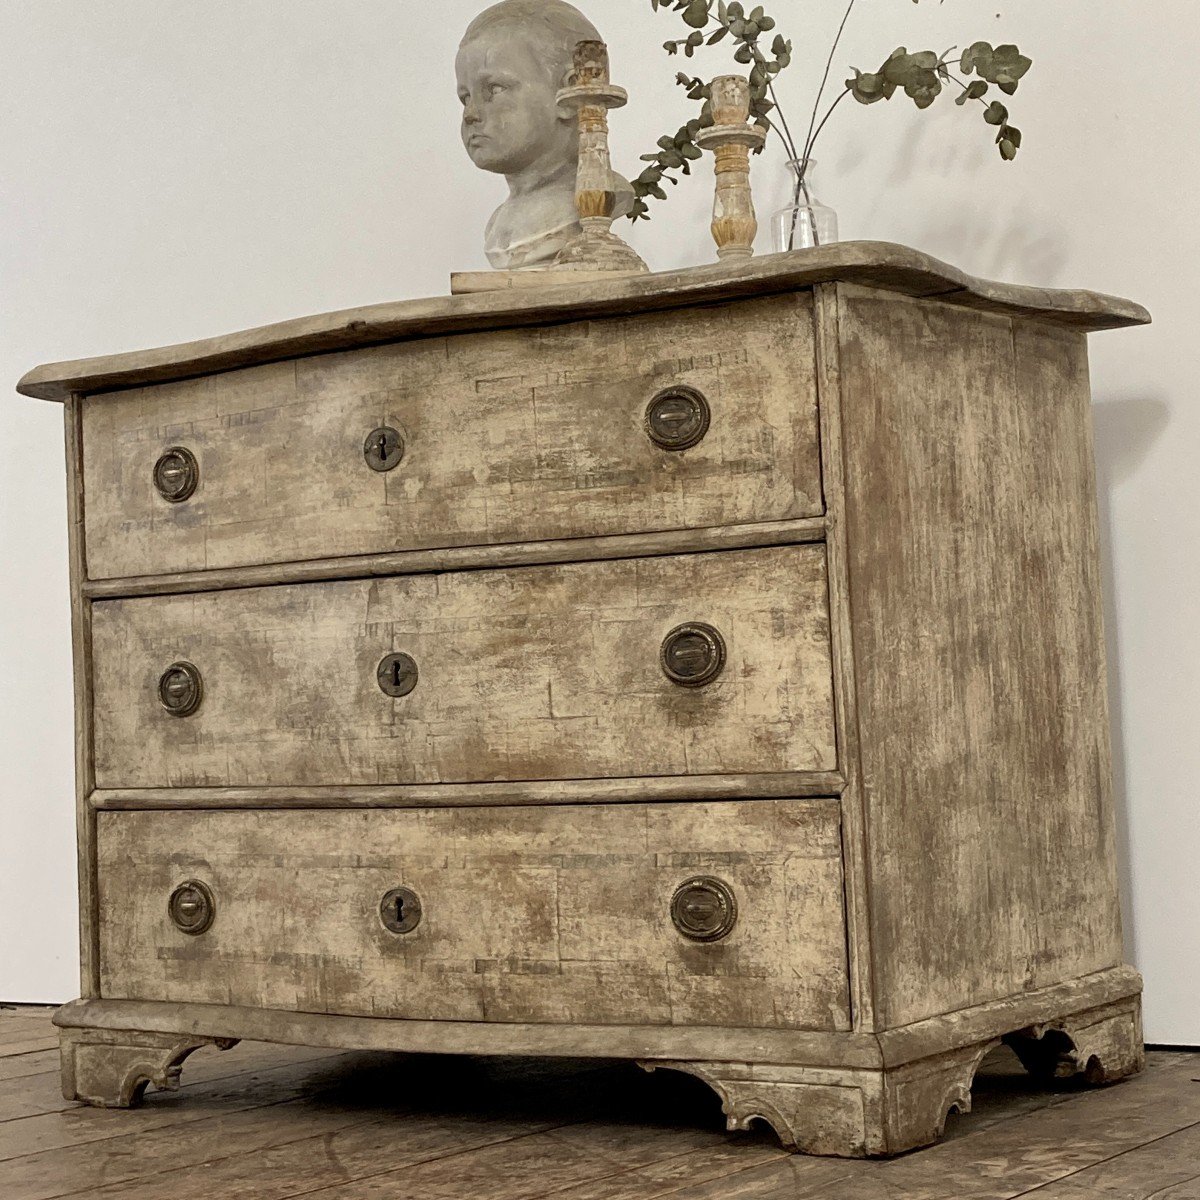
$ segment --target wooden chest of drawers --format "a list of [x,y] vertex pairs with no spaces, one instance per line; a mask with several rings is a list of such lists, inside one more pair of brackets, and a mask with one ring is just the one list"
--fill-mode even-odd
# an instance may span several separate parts
[[1113,1080],[1140,1068],[1140,978],[1121,963],[1085,333],[1148,320],[1138,306],[1108,297],[982,283],[903,247],[850,243],[754,263],[516,294],[408,302],[288,323],[208,342],[35,369],[20,390],[66,403],[77,703],[83,997],[60,1010],[65,1094],[98,1105],[130,1105],[148,1083],[171,1087],[191,1050],[244,1038],[397,1050],[625,1057],[698,1074],[720,1093],[732,1128],[764,1118],[788,1145],[820,1154],[889,1155],[935,1140],[950,1109],[965,1108],[982,1054],[1006,1040],[1033,1072]]

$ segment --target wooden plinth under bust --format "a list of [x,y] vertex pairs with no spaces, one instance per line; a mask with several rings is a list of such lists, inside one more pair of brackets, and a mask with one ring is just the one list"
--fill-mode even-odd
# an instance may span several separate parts
[[77,701],[83,996],[59,1012],[65,1093],[96,1105],[130,1105],[146,1085],[171,1086],[193,1048],[245,1039],[405,1051],[619,1057],[699,1075],[721,1095],[732,1127],[766,1119],[788,1146],[823,1155],[891,1155],[935,1140],[988,1048],[1008,1041],[1033,1072],[1112,1081],[1141,1067],[1140,979],[1121,959],[1085,334],[1146,321],[1144,309],[1109,297],[987,284],[900,246],[850,243],[742,264],[516,293],[407,302],[300,320],[196,344],[35,369],[20,390],[66,404]]

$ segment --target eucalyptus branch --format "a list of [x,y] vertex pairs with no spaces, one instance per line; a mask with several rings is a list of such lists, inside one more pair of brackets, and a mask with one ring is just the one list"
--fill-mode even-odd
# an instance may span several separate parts
[[[957,83],[962,90],[956,101],[960,106],[972,100],[982,101],[994,85],[1007,95],[1013,95],[1033,62],[1014,45],[991,46],[988,42],[975,42],[955,61],[930,51],[911,54],[903,46],[894,51],[878,72],[866,73],[854,69],[854,78],[847,80],[846,86],[858,101],[866,105],[891,98],[901,87],[920,109],[928,108],[943,90],[943,81]],[[1007,162],[1015,158],[1022,142],[1022,131],[1008,123],[1008,108],[997,99],[984,104],[984,119],[987,124],[998,128],[996,140],[1001,155]],[[952,60],[966,76],[976,74],[978,78],[968,83],[953,76],[949,69]]]
[[[959,87],[958,106],[975,100],[983,103],[985,123],[997,129],[996,143],[1004,160],[1014,159],[1022,143],[1021,130],[1010,124],[1008,108],[997,99],[985,100],[992,86],[1011,96],[1033,63],[1014,45],[993,46],[987,42],[976,42],[955,60],[950,57],[958,47],[943,52],[895,50],[876,73],[853,69],[853,76],[822,116],[821,110],[839,47],[858,0],[849,0],[831,46],[803,144],[798,146],[778,98],[774,81],[791,63],[792,43],[776,33],[767,55],[759,40],[777,24],[759,5],[748,13],[740,0],[650,0],[653,9],[678,14],[691,31],[684,37],[663,42],[666,53],[690,58],[702,47],[715,45],[729,37],[736,45],[734,61],[749,66],[750,112],[755,124],[769,132],[773,130],[797,168],[796,205],[802,192],[807,195],[805,178],[816,143],[837,109],[848,95],[865,105],[891,99],[900,88],[922,110],[932,105],[947,83]],[[710,84],[680,72],[676,81],[687,89],[689,99],[702,101],[701,116],[658,140],[658,150],[641,158],[649,164],[633,183],[635,198],[629,216],[633,221],[649,218],[648,198],[666,199],[663,182],[678,183],[671,171],[690,174],[690,163],[703,156],[695,137],[713,122]],[[974,80],[960,78],[951,68],[957,69]]]
[[[750,114],[757,126],[778,136],[790,158],[795,158],[796,144],[783,114],[779,110],[772,80],[791,63],[792,44],[779,34],[773,39],[769,56],[758,43],[761,36],[775,28],[775,21],[758,5],[748,13],[740,0],[651,0],[652,9],[677,12],[692,31],[685,37],[663,42],[667,54],[692,57],[699,47],[716,45],[728,37],[735,43],[734,61],[750,66]],[[632,221],[649,218],[648,198],[666,199],[663,182],[678,183],[671,171],[690,174],[690,162],[703,156],[695,139],[699,131],[713,123],[709,86],[680,72],[676,82],[688,89],[689,99],[702,100],[701,118],[658,140],[658,151],[640,157],[649,164],[633,183],[634,199],[629,215]],[[779,116],[778,124],[770,118],[773,111]]]

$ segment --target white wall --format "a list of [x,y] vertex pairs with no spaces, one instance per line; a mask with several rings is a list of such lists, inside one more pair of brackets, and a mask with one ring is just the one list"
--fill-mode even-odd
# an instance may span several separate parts
[[[99,7],[72,0],[0,0],[0,378],[8,387],[36,362],[152,346],[329,309],[445,291],[449,270],[482,267],[481,228],[504,185],[473,170],[459,146],[451,63],[459,33],[484,0],[253,0],[114,0]],[[1200,149],[1191,49],[1200,37],[1196,0],[988,0],[912,4],[905,0],[863,0],[838,64],[873,68],[899,43],[913,48],[1016,39],[1036,67],[1010,107],[1027,140],[1017,164],[1002,164],[978,115],[944,101],[923,115],[901,99],[869,109],[843,105],[820,152],[822,195],[840,210],[844,236],[904,241],[979,274],[1030,283],[1111,290],[1146,302],[1158,319],[1152,329],[1096,335],[1092,343],[1129,956],[1146,973],[1146,1031],[1150,1041],[1200,1043],[1196,966],[1200,959],[1200,829],[1194,798],[1200,771],[1200,630],[1196,619],[1200,425],[1197,380]],[[0,423],[0,1000],[57,1001],[75,994],[70,673],[60,409],[5,393]],[[612,44],[616,79],[631,88],[633,105],[613,118],[616,165],[633,174],[636,156],[688,115],[659,44],[676,26],[644,0],[579,0]],[[656,269],[709,260],[707,172],[691,182],[633,239]],[[800,49],[782,94],[799,115],[811,93],[812,70],[840,15],[841,0],[777,0],[769,7]],[[765,195],[781,167],[761,159],[755,167]],[[728,61],[715,50],[695,73],[718,74]]]

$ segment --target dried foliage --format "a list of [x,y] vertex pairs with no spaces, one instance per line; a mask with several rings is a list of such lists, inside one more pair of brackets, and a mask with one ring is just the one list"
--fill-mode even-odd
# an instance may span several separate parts
[[[980,40],[961,53],[895,49],[876,72],[864,72],[856,68],[822,116],[822,104],[837,49],[857,0],[850,0],[832,46],[804,141],[795,139],[775,93],[774,81],[792,62],[792,42],[776,32],[767,45],[765,39],[777,26],[761,5],[749,11],[737,0],[650,0],[653,10],[678,14],[689,30],[685,37],[664,41],[666,53],[691,58],[697,50],[729,40],[735,62],[749,67],[752,121],[782,140],[790,161],[798,163],[798,192],[817,140],[836,107],[849,95],[864,106],[891,99],[900,90],[921,110],[928,109],[947,87],[957,88],[956,104],[980,103],[985,123],[997,130],[995,141],[1003,158],[1011,162],[1022,145],[1022,130],[1009,123],[1009,111],[1001,101],[987,98],[993,86],[1008,96],[1014,94],[1033,62],[1014,45],[995,46]],[[630,220],[649,219],[648,199],[667,199],[664,182],[678,183],[673,172],[690,175],[690,163],[703,156],[695,138],[700,130],[712,124],[710,84],[681,71],[676,78],[690,100],[701,102],[700,115],[658,140],[656,151],[640,157],[649,164],[633,182],[635,197]]]

